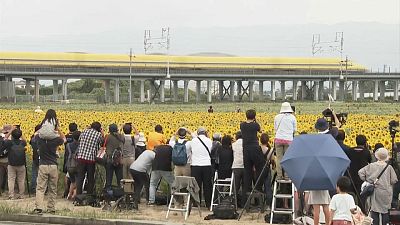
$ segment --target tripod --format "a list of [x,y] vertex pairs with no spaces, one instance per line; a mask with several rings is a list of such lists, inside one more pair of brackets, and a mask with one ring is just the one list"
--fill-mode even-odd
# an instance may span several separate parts
[[255,184],[254,185],[250,194],[247,199],[245,204],[238,218],[238,220],[239,222],[244,212],[248,206],[256,188],[258,185],[266,169],[269,168],[269,167],[271,163],[271,159],[273,156],[275,152],[275,148],[273,148],[270,156],[266,161],[263,168],[258,177]]

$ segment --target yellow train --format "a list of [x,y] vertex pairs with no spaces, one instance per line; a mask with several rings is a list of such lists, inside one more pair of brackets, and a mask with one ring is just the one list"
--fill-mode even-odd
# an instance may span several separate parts
[[[188,69],[247,69],[270,70],[307,70],[330,71],[338,71],[347,67],[347,71],[366,71],[365,67],[352,61],[344,62],[337,58],[307,58],[285,57],[245,57],[225,56],[221,57],[217,56],[188,56],[166,55],[134,55],[132,58],[132,65],[136,68],[166,68],[168,63],[171,69],[177,68]],[[114,67],[118,68],[125,67],[129,67],[130,61],[129,55],[115,54],[93,54],[76,52],[68,53],[18,52],[0,52],[0,66],[15,66],[54,67],[94,67],[105,68]]]

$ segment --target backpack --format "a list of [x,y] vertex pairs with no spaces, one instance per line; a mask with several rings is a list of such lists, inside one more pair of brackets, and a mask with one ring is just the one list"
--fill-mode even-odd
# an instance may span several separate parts
[[219,204],[213,207],[213,214],[216,220],[217,219],[236,219],[238,218],[238,214],[236,211],[236,207],[234,203],[232,202],[234,201],[232,197],[233,196],[228,196],[221,200],[221,201]]
[[115,150],[114,148],[111,158],[113,166],[118,166],[122,164],[122,160],[123,156],[122,151],[120,148],[116,148]]
[[14,166],[21,166],[25,165],[26,158],[25,151],[25,147],[22,143],[24,142],[21,142],[18,144],[13,141],[13,143],[8,154],[8,161],[9,165]]
[[67,149],[69,153],[69,158],[68,156],[66,167],[67,167],[67,171],[71,174],[73,174],[77,172],[77,167],[78,163],[76,159],[76,155],[78,150],[77,150],[73,152],[72,151],[70,147],[70,143],[69,142],[66,146]]
[[172,153],[172,161],[174,164],[175,165],[179,166],[183,166],[187,164],[187,156],[186,145],[186,141],[183,141],[183,143],[176,142],[173,148]]

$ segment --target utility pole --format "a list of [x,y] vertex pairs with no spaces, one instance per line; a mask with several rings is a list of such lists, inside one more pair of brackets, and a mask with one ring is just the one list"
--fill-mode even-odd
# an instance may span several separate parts
[[130,48],[130,52],[129,57],[130,58],[129,65],[129,104],[132,104],[132,48]]

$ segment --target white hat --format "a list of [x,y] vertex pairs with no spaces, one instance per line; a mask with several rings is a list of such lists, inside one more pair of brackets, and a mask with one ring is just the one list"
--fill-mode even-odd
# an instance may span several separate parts
[[293,113],[293,108],[292,110],[291,106],[289,102],[283,102],[281,106],[280,113]]
[[135,145],[140,146],[145,146],[146,139],[144,133],[142,132],[139,133],[138,143]]
[[383,148],[378,148],[380,149],[377,149],[375,153],[375,157],[380,161],[385,161],[389,160],[389,154],[387,149]]

